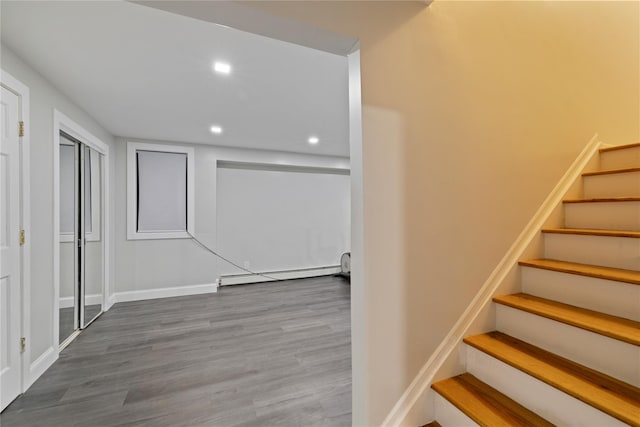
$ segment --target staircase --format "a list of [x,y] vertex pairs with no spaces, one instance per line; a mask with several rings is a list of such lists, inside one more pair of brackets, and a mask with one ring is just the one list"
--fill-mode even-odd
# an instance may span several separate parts
[[520,261],[521,293],[493,297],[496,315],[496,331],[464,338],[467,373],[432,384],[435,397],[435,421],[430,425],[443,427],[468,425],[495,426],[597,426],[640,425],[640,143],[600,149],[600,171],[582,174],[583,199],[564,201],[565,228],[543,229],[545,259]]

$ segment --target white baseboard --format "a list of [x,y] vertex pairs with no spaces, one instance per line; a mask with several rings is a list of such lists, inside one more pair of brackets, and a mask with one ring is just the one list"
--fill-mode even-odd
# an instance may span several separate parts
[[25,379],[24,390],[25,391],[58,359],[58,351],[57,347],[50,347],[38,357],[34,362],[30,364],[29,371],[29,377]]
[[429,420],[408,420],[418,403],[429,401],[426,397],[434,378],[452,353],[460,344],[469,329],[486,306],[490,303],[492,297],[536,237],[556,208],[562,203],[562,199],[580,177],[581,173],[596,154],[601,144],[596,133],[586,145],[522,231],[516,240],[493,271],[450,331],[423,366],[400,398],[383,421],[382,426],[422,425]]
[[114,293],[109,299],[110,306],[115,303],[144,300],[173,297],[195,295],[217,292],[218,284],[213,284],[191,285],[183,286],[142,290],[119,292]]
[[[103,296],[98,294],[90,295],[85,296],[85,305],[97,305],[102,304]],[[74,297],[61,297],[59,300],[59,309],[66,308],[70,308],[74,306]]]
[[[315,277],[336,274],[341,271],[341,267],[339,266],[329,266],[290,270],[263,272],[258,272],[261,274],[241,273],[243,274],[221,275],[220,277],[220,285],[223,286],[241,284],[245,284],[278,280],[284,280]],[[263,274],[269,278],[259,275]]]
[[106,308],[105,306],[104,311],[108,311],[116,302],[116,296],[114,293],[107,298]]

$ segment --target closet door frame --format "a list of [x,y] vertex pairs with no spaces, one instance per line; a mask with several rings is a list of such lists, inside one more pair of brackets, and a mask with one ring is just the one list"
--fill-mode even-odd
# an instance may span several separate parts
[[[100,191],[102,213],[101,230],[101,236],[104,242],[102,269],[103,289],[102,302],[103,312],[110,308],[108,297],[110,293],[109,280],[110,262],[109,199],[109,146],[87,131],[80,125],[59,110],[53,109],[53,117],[53,247],[53,282],[54,288],[52,305],[53,309],[52,330],[52,343],[59,353],[64,346],[58,346],[59,334],[60,259],[60,193],[59,184],[60,162],[59,153],[61,141],[60,135],[61,131],[102,155],[101,180],[101,193]],[[82,300],[82,292],[76,300],[79,307],[83,307]],[[84,159],[84,150],[80,149],[81,153],[80,159]],[[84,172],[84,165],[82,161],[80,174]],[[80,332],[76,331],[71,337],[75,337]],[[67,345],[72,339],[65,341]],[[84,232],[84,224],[82,228]]]
[[[79,280],[79,263],[77,240],[80,233],[79,228],[79,224],[81,208],[81,202],[80,197],[81,193],[79,188],[80,184],[79,178],[81,172],[79,171],[80,163],[80,155],[82,148],[82,144],[74,140],[67,138],[61,138],[58,148],[58,155],[60,155],[60,150],[62,146],[73,147],[73,164],[74,168],[73,191],[74,195],[73,206],[73,231],[69,234],[60,232],[58,248],[60,248],[60,243],[70,243],[74,245],[73,250],[74,255],[72,268],[73,272],[72,276],[74,285],[73,294],[73,313],[74,331],[59,344],[63,348],[74,339],[80,329],[80,291],[78,286]],[[58,178],[60,175],[60,170],[58,170]],[[57,189],[60,189],[59,183]],[[59,193],[58,198],[61,198]]]

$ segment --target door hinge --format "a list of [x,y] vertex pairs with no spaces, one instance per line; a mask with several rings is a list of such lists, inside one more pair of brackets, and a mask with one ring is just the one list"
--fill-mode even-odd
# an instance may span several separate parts
[[23,246],[25,243],[25,230],[20,230],[19,240],[20,246]]
[[23,121],[19,121],[19,137],[24,137],[24,123]]
[[21,353],[24,353],[26,348],[26,339],[25,337],[21,337],[20,341],[20,345]]

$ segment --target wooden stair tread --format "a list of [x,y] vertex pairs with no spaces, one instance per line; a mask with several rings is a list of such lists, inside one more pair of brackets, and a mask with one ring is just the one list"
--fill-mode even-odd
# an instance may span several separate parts
[[640,231],[635,231],[627,230],[629,231],[615,230],[593,229],[562,228],[545,228],[541,231],[545,233],[587,235],[599,236],[618,237],[636,238],[640,238]]
[[537,259],[533,260],[520,261],[518,265],[580,275],[603,279],[623,282],[637,285],[640,284],[640,272],[638,271],[621,269],[562,261],[547,259]]
[[640,147],[640,142],[636,143],[621,145],[609,147],[600,148],[599,151],[600,153],[605,152],[627,149],[631,148]]
[[631,168],[612,169],[596,171],[588,172],[582,174],[583,177],[594,176],[614,174],[620,174],[627,173],[640,172],[640,167],[629,167]]
[[538,297],[522,293],[493,297],[494,302],[541,316],[550,319],[593,332],[634,345],[640,346],[640,322],[622,318]]
[[622,202],[635,202],[640,201],[640,197],[610,197],[608,198],[600,198],[578,199],[566,199],[562,202],[568,204],[581,203],[599,203]]
[[640,389],[594,370],[578,364],[520,340],[499,332],[489,333],[465,338],[464,342],[515,368],[624,422],[634,426],[640,427]]
[[434,383],[431,387],[470,418],[481,426],[489,427],[498,426],[529,426],[533,427],[554,426],[549,422],[490,386],[479,380],[471,374],[466,373]]

